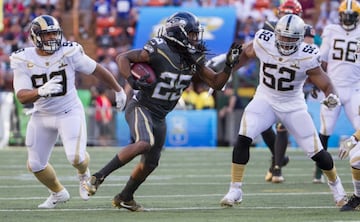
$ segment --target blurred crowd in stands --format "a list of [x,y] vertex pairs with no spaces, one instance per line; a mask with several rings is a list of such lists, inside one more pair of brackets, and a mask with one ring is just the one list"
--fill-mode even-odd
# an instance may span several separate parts
[[[256,32],[262,25],[265,20],[276,20],[277,8],[281,2],[280,0],[4,0],[3,4],[4,20],[4,28],[0,33],[0,43],[2,46],[0,49],[0,90],[12,90],[11,82],[12,78],[8,63],[8,56],[17,49],[31,45],[31,43],[28,39],[28,25],[32,19],[41,14],[50,14],[58,19],[62,23],[66,15],[76,15],[77,21],[71,20],[78,24],[69,29],[75,29],[68,31],[64,30],[65,38],[75,41],[88,40],[94,40],[97,49],[95,55],[97,60],[106,63],[115,76],[117,72],[116,64],[112,63],[114,56],[118,53],[131,49],[136,29],[139,7],[146,6],[156,7],[169,6],[200,7],[213,7],[226,6],[235,7],[237,12],[237,26],[236,35],[234,39],[245,42],[251,40]],[[307,23],[313,26],[316,31],[317,44],[321,44],[320,37],[321,33],[324,26],[330,23],[336,23],[338,19],[337,9],[339,4],[339,0],[323,0],[319,1],[311,0],[299,0],[303,8],[303,17]],[[64,28],[69,24],[62,24]],[[86,51],[86,45],[84,47]]]
[[[116,54],[131,49],[136,31],[139,8],[146,6],[153,7],[178,6],[190,7],[218,7],[222,6],[235,7],[237,14],[237,25],[234,40],[246,42],[252,39],[255,33],[263,24],[265,20],[277,20],[277,7],[281,4],[282,0],[3,0],[3,20],[4,26],[0,33],[0,88],[0,92],[12,92],[12,74],[9,67],[9,54],[21,48],[32,45],[28,38],[28,31],[29,23],[37,16],[43,14],[49,14],[57,18],[63,28],[65,39],[81,43],[87,53],[105,66],[118,78],[118,68],[114,60]],[[315,44],[321,45],[321,40],[320,36],[323,29],[328,23],[338,23],[338,15],[337,11],[340,1],[336,0],[299,0],[303,8],[303,17],[306,23],[312,25],[315,29]],[[248,86],[257,86],[257,65],[254,63],[239,71],[239,81]],[[77,84],[79,89],[86,89],[91,92],[90,88],[95,85],[101,91],[103,86],[98,86],[92,82],[88,84],[80,78]],[[200,88],[204,86],[200,83],[194,91],[200,96],[201,92],[207,93],[207,88]],[[206,108],[216,108],[216,101],[208,105],[202,105]],[[125,86],[125,81],[120,79],[121,85]],[[109,94],[110,102],[114,101]],[[97,98],[93,96],[93,104]],[[203,96],[204,100],[209,99]]]

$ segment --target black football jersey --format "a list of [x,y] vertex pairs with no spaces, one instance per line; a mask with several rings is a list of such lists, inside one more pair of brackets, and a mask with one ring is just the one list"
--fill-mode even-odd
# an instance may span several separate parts
[[[149,52],[150,56],[150,65],[153,69],[156,75],[157,79],[156,83],[154,87],[141,90],[137,93],[136,97],[140,104],[146,107],[151,111],[153,115],[159,118],[164,118],[169,112],[173,110],[181,96],[182,92],[190,85],[192,77],[197,71],[196,65],[185,62],[184,57],[175,51],[174,52],[163,38],[156,37],[148,41],[143,48]],[[205,61],[205,53],[195,53],[193,54],[187,54],[187,56],[192,56],[194,61],[202,66]]]

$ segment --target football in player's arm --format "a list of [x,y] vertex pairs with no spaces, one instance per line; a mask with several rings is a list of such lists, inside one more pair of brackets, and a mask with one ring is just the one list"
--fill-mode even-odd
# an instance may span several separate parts
[[[135,49],[118,55],[116,59],[121,75],[128,80],[134,89],[139,89],[136,95],[128,103],[125,110],[125,117],[130,129],[131,138],[132,142],[120,150],[103,168],[96,172],[84,186],[88,189],[90,195],[94,195],[105,178],[115,170],[125,165],[137,156],[141,155],[140,161],[135,167],[123,190],[113,198],[113,206],[127,209],[131,211],[144,211],[143,207],[134,200],[134,193],[152,172],[157,168],[166,137],[166,115],[174,109],[184,90],[189,86],[194,75],[198,75],[211,87],[215,89],[221,89],[227,81],[232,72],[232,68],[238,61],[242,45],[234,43],[230,48],[227,55],[225,68],[218,73],[205,66],[205,55],[206,49],[202,40],[203,29],[196,16],[188,12],[177,12],[167,19],[164,27],[158,36],[149,40],[142,49]],[[135,79],[131,72],[131,63],[148,63],[156,74],[156,81],[148,83],[145,78]]]

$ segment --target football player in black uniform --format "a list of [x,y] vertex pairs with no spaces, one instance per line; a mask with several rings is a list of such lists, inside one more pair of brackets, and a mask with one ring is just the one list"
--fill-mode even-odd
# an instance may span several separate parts
[[[197,75],[206,83],[214,89],[221,89],[227,81],[232,72],[232,68],[238,61],[241,50],[241,44],[233,43],[227,54],[226,65],[222,72],[216,73],[204,65],[206,49],[202,40],[203,29],[197,17],[188,12],[177,12],[168,18],[164,27],[157,37],[151,39],[144,45],[143,49],[135,49],[118,55],[116,59],[121,75],[128,80],[131,86],[139,91],[128,103],[125,110],[125,117],[130,129],[132,143],[120,150],[103,168],[92,175],[91,179],[84,184],[90,195],[94,195],[102,182],[110,173],[126,164],[140,154],[142,159],[135,167],[130,177],[122,191],[113,198],[113,206],[133,211],[144,211],[143,207],[134,201],[134,193],[138,188],[155,169],[158,165],[161,152],[163,148],[166,136],[166,115],[174,109],[182,93],[190,84],[193,77]],[[153,83],[147,83],[146,78],[134,79],[130,73],[131,63],[147,62],[156,73],[157,81]]]

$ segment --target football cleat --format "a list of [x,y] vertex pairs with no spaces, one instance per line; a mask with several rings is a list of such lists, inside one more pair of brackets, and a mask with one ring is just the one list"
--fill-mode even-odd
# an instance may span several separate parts
[[112,201],[112,205],[115,207],[120,209],[123,208],[133,212],[141,212],[146,211],[141,205],[137,204],[135,200],[125,201],[121,198],[120,194],[117,194],[113,199]]
[[84,174],[78,174],[78,177],[80,181],[79,192],[81,198],[86,201],[89,200],[89,195],[87,190],[84,186],[85,183],[86,185],[86,183],[90,178],[90,171],[88,168]]
[[226,207],[231,207],[235,205],[236,204],[240,204],[242,200],[242,194],[241,185],[236,186],[235,184],[231,183],[230,188],[227,194],[221,199],[220,204],[221,206]]
[[346,204],[341,207],[340,211],[349,211],[360,210],[360,197],[357,197],[354,193],[350,198]]
[[[283,176],[281,174],[281,168],[280,170],[280,174],[276,175],[278,177],[274,179],[274,182],[272,178],[273,177],[275,161],[273,156],[271,160],[271,165],[265,176],[265,181],[267,182],[280,183],[284,181],[285,180]],[[282,167],[286,166],[289,162],[289,157],[285,155],[282,161],[281,166]]]
[[336,181],[331,183],[332,182],[328,182],[328,184],[333,194],[334,200],[336,204],[337,207],[341,207],[347,203],[347,196],[345,191],[342,185],[341,181],[339,177],[337,177]]
[[65,188],[59,192],[51,192],[50,190],[50,195],[42,204],[38,205],[38,208],[49,209],[55,208],[58,204],[63,203],[64,203],[70,199],[70,195],[66,189]]
[[89,180],[84,181],[82,184],[82,188],[86,190],[89,196],[95,195],[96,192],[99,187],[103,182],[104,181],[104,177],[96,177],[100,175],[97,174],[95,174],[91,176]]
[[273,170],[272,175],[272,177],[271,182],[274,183],[281,183],[285,181],[284,177],[282,175],[281,169],[280,167],[276,165]]
[[269,169],[266,174],[265,177],[265,181],[267,182],[271,182],[272,180],[272,175],[273,177],[272,170]]

